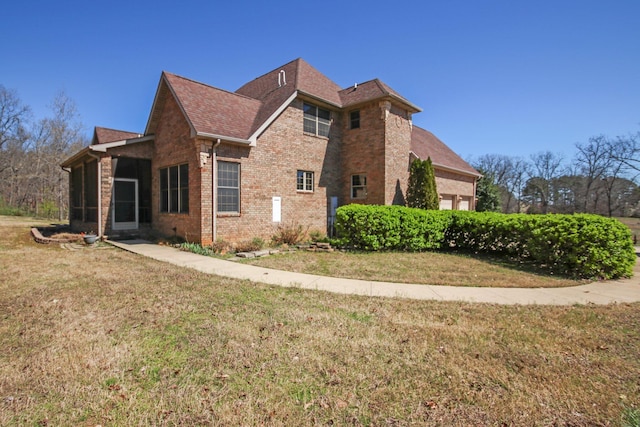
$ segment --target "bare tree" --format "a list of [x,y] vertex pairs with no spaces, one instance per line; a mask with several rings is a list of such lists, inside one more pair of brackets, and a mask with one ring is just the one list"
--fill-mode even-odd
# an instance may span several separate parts
[[[583,204],[581,208],[582,212],[595,212],[598,201],[604,189],[600,181],[604,179],[606,172],[610,169],[611,161],[609,143],[604,135],[601,135],[589,138],[588,142],[583,144],[579,143],[576,144],[577,152],[575,162],[579,169],[580,173],[584,178],[583,198],[582,200]],[[592,202],[591,209],[588,203]]]
[[483,171],[492,176],[495,184],[500,190],[502,211],[506,213],[511,212],[520,212],[521,203],[520,199],[525,179],[529,169],[528,163],[523,159],[519,157],[513,157],[497,154],[487,154],[481,156],[475,161],[471,161],[475,168]]
[[527,182],[523,191],[523,195],[527,195],[532,203],[537,204],[540,212],[545,213],[549,212],[549,207],[552,202],[553,190],[553,180],[562,175],[563,167],[563,156],[547,151],[531,155],[531,166],[530,177]]
[[9,206],[47,217],[56,217],[61,220],[66,217],[68,209],[68,176],[59,166],[64,159],[82,147],[84,141],[81,133],[82,129],[75,104],[64,92],[58,92],[50,106],[52,112],[51,116],[31,124],[29,131],[26,130],[27,118],[30,110],[22,105],[13,92],[3,90],[0,86],[0,101],[4,100],[6,108],[0,110],[6,116],[1,118],[3,125],[1,137],[4,141],[0,153],[0,195]]
[[640,174],[640,132],[637,133],[629,135],[625,137],[618,137],[615,139],[609,141],[609,149],[611,158],[615,161],[623,164],[625,170],[632,173],[630,177],[634,182]]
[[61,221],[66,216],[68,201],[68,176],[59,166],[61,162],[73,152],[78,150],[83,146],[81,133],[82,128],[75,103],[62,91],[57,93],[50,105],[52,116],[39,121],[33,133],[33,153],[37,175],[39,179],[38,191],[39,195],[36,206],[36,212],[50,217],[57,209],[58,217]]
[[31,117],[30,108],[22,104],[15,91],[6,88],[0,84],[0,202],[12,207],[18,197],[19,182],[18,177],[22,170],[22,165],[24,158],[24,145],[29,137],[26,127]]
[[29,107],[22,104],[15,91],[6,88],[0,84],[0,150],[2,150],[9,141],[18,138],[26,123],[31,118],[31,112]]

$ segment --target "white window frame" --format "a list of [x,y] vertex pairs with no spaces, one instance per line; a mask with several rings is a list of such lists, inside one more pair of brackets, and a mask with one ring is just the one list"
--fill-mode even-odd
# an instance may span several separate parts
[[[351,199],[366,199],[367,195],[367,178],[366,174],[352,174],[351,177],[351,191],[350,193]],[[359,177],[358,183],[354,184],[356,177]],[[361,189],[363,191],[357,191]]]
[[[323,137],[329,137],[331,125],[331,111],[326,109],[321,108],[313,104],[304,102],[303,105],[303,132]],[[329,117],[328,119],[320,117],[320,111],[325,112]],[[321,126],[319,125],[326,125],[326,133],[320,130]],[[313,124],[314,130],[307,129],[312,122]]]
[[[240,163],[219,160],[217,163],[216,173],[217,175],[216,201],[217,205],[216,208],[216,212],[223,214],[240,214],[241,204],[241,196],[240,192],[241,184],[241,167]],[[220,165],[236,165],[237,168],[235,172],[237,175],[237,186],[229,186],[221,185],[220,173],[221,173]],[[220,210],[220,202],[222,198],[220,194],[220,190],[233,190],[237,192],[237,209],[233,210]]]
[[312,171],[298,170],[296,177],[296,190],[299,192],[303,192],[310,193],[314,192],[314,172]]

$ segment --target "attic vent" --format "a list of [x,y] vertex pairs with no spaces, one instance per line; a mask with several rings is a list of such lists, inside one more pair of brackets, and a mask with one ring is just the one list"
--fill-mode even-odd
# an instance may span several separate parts
[[278,83],[279,87],[286,85],[286,74],[284,70],[280,70],[279,74],[278,75]]

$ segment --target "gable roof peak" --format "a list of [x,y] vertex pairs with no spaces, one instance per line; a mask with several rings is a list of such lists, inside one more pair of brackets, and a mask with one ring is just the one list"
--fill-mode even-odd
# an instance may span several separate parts
[[94,126],[94,132],[91,144],[93,145],[106,143],[140,137],[143,135],[133,132],[114,129],[104,127]]
[[414,113],[422,111],[422,109],[409,101],[393,89],[378,78],[374,78],[365,82],[354,85],[340,91],[339,93],[343,107],[349,107],[371,101],[376,99],[389,98],[403,104],[409,111]]

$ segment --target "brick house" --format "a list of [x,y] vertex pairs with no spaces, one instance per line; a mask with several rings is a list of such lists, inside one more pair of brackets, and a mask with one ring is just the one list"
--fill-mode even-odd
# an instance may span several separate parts
[[474,209],[476,182],[481,175],[431,133],[412,124],[412,115],[422,110],[377,79],[343,89],[300,58],[296,59],[230,92],[165,72],[161,76],[144,134],[96,128],[91,144],[65,161],[61,166],[70,173],[70,224],[74,230],[92,230],[101,235],[176,235],[204,245],[220,239],[232,242],[259,237],[268,240],[280,226],[302,225],[323,232],[330,230],[333,213],[337,206],[351,203],[374,204],[403,204],[412,159],[431,157],[436,174],[436,182],[443,209]]

